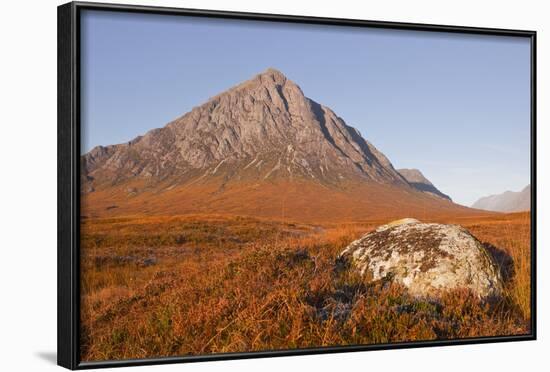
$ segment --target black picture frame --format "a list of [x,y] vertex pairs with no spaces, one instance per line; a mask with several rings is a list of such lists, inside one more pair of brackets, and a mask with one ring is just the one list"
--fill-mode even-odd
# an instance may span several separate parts
[[[79,2],[71,2],[58,7],[58,252],[58,280],[57,356],[59,365],[71,369],[131,366],[266,357],[407,348],[532,340],[536,340],[536,193],[536,31],[391,22],[250,13],[160,7]],[[300,349],[157,358],[153,359],[119,360],[92,362],[81,362],[79,356],[79,319],[80,293],[79,289],[80,179],[80,25],[81,10],[97,10],[216,18],[325,25],[334,25],[405,30],[522,37],[530,39],[531,45],[531,217],[531,333],[526,335],[486,337],[460,339],[365,345],[324,347]]]

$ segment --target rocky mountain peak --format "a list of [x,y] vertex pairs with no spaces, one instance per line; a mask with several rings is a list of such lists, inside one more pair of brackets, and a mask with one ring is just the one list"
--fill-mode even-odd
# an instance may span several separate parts
[[269,100],[273,98],[273,97],[290,95],[292,93],[296,96],[303,99],[306,98],[298,85],[288,78],[279,70],[271,67],[256,75],[250,79],[240,83],[233,87],[217,95],[208,101],[215,102],[224,97],[230,95],[256,95],[262,92],[269,92],[271,95],[263,95],[262,98]]
[[282,72],[274,68],[270,67],[271,68],[268,68],[263,72],[257,75],[258,78],[263,82],[269,83],[273,83],[277,85],[284,85],[288,79],[287,78]]
[[369,181],[409,186],[394,168],[386,157],[330,109],[306,97],[299,86],[275,68],[269,68],[256,76],[223,92],[163,127],[155,129],[124,144],[102,147],[83,156],[82,162],[86,175],[85,179],[95,184],[87,189],[97,189],[97,183],[117,184],[136,179],[144,179],[149,184],[170,180],[175,184],[184,183],[200,177],[202,181],[222,177],[226,182],[247,180],[304,179],[327,185],[334,185],[350,181]]
[[397,171],[406,179],[408,183],[419,191],[426,193],[433,196],[451,201],[451,198],[447,195],[443,193],[438,189],[424,176],[420,170],[412,168],[414,169],[398,169]]

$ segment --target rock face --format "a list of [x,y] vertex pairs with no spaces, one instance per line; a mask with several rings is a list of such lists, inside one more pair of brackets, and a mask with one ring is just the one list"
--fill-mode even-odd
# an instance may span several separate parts
[[499,212],[512,212],[529,211],[531,208],[531,188],[528,184],[523,190],[518,192],[508,191],[501,194],[488,196],[481,198],[472,205],[472,208],[480,209]]
[[412,295],[419,296],[437,296],[440,291],[461,288],[466,288],[482,298],[499,296],[503,288],[501,275],[489,254],[480,242],[465,229],[459,226],[430,223],[422,223],[415,219],[407,218],[381,226],[374,231],[353,242],[341,253],[341,257],[350,259],[354,267],[370,280],[390,279],[405,286]]
[[450,197],[442,192],[438,189],[417,169],[398,169],[398,172],[406,179],[409,184],[418,190],[425,193],[447,200],[452,201]]
[[330,109],[306,97],[299,86],[275,69],[270,69],[218,95],[162,128],[155,129],[124,144],[96,147],[81,157],[83,173],[82,184],[94,186],[119,184],[128,180],[143,179],[150,185],[170,179],[180,183],[199,177],[203,180],[216,177],[231,179],[261,180],[292,177],[315,180],[323,184],[334,184],[347,179],[356,179],[409,186],[386,157]]

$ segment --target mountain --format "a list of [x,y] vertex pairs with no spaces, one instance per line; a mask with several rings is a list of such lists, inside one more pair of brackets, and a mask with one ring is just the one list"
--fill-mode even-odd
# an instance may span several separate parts
[[518,192],[508,191],[497,195],[493,195],[481,198],[472,205],[472,208],[500,212],[510,212],[529,211],[531,207],[531,188],[528,184],[524,189]]
[[306,97],[299,86],[275,69],[268,70],[212,98],[161,128],[154,129],[124,144],[96,147],[81,157],[82,213],[91,216],[133,214],[225,213],[297,219],[350,219],[375,216],[423,213],[432,210],[441,213],[468,213],[468,209],[431,197],[408,182],[382,153],[330,109]]
[[269,70],[213,98],[162,128],[153,130],[125,144],[95,148],[83,157],[83,168],[86,175],[94,178],[92,184],[106,182],[117,184],[137,177],[156,183],[171,177],[178,177],[178,182],[195,177],[199,173],[205,176],[218,176],[223,175],[227,178],[265,179],[287,176],[310,178],[329,184],[338,183],[341,179],[358,178],[380,182],[401,184],[405,182],[386,157],[371,144],[364,140],[356,130],[348,126],[331,110],[305,97],[300,88],[277,70]]
[[452,201],[450,197],[439,190],[417,169],[398,169],[398,171],[407,181],[411,185],[418,190],[437,197]]

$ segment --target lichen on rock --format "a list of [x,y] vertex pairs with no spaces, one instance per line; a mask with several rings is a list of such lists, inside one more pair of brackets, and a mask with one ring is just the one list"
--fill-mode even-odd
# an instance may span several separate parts
[[340,258],[349,258],[353,266],[366,278],[371,281],[390,279],[406,287],[412,295],[427,297],[437,296],[441,291],[462,288],[467,288],[481,298],[501,296],[503,288],[503,282],[498,268],[489,254],[477,239],[461,226],[432,223],[422,223],[416,219],[406,218],[383,225],[353,242],[340,254]]

